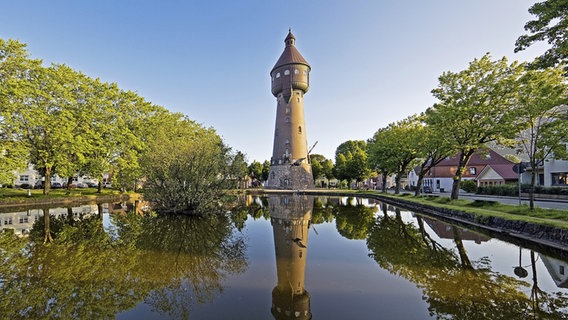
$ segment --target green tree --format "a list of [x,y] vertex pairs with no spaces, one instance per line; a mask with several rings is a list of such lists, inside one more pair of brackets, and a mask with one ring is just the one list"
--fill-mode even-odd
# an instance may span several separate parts
[[48,194],[50,189],[50,179],[58,167],[64,168],[69,165],[70,154],[81,155],[85,150],[81,140],[76,138],[77,130],[76,115],[73,111],[73,106],[76,102],[72,92],[77,74],[66,66],[56,65],[44,68],[38,64],[28,70],[29,74],[29,79],[17,79],[9,83],[10,97],[5,105],[6,109],[4,120],[15,133],[20,136],[21,141],[30,152],[29,159],[34,166],[45,178],[44,194]]
[[347,180],[349,187],[353,180],[360,182],[369,177],[371,171],[368,167],[366,142],[362,140],[349,140],[339,145],[336,150],[335,157],[336,162],[334,175],[340,180]]
[[[421,137],[417,142],[417,145],[419,157],[419,161],[417,173],[418,177],[417,186],[415,192],[415,196],[419,196],[422,191],[422,187],[424,178],[429,171],[447,157],[452,155],[453,151],[444,134],[440,132],[434,131],[431,127],[424,124],[423,126],[417,126],[416,129]],[[422,115],[420,120],[424,121],[424,116]]]
[[248,167],[248,172],[249,176],[253,179],[253,183],[256,179],[256,183],[260,182],[262,178],[263,164],[255,160]]
[[458,154],[458,165],[453,180],[451,199],[458,199],[459,193],[459,187],[463,173],[470,159],[474,152],[488,143],[494,141],[498,142],[514,136],[515,129],[514,112],[515,95],[518,89],[518,84],[517,80],[523,70],[523,66],[516,62],[509,64],[506,58],[492,62],[490,55],[486,54],[480,59],[476,59],[470,63],[468,68],[459,72],[444,72],[439,78],[439,86],[431,91],[439,102],[427,110],[425,121],[435,131],[445,135],[453,150]]
[[235,187],[239,188],[243,188],[243,182],[245,179],[247,175],[248,171],[248,169],[245,156],[242,152],[238,151],[235,155],[233,159],[233,163],[232,165],[234,168],[234,177],[231,179],[235,179],[236,184]]
[[394,161],[392,145],[393,141],[390,137],[390,133],[388,128],[381,128],[369,139],[367,144],[368,150],[368,158],[369,166],[382,176],[382,191],[386,193],[387,183],[387,178],[396,172],[398,167]]
[[156,133],[148,143],[148,150],[141,159],[142,169],[147,178],[145,186],[145,198],[156,203],[156,211],[190,214],[202,214],[209,213],[216,209],[220,199],[231,185],[231,178],[234,174],[232,165],[234,156],[229,148],[225,146],[218,134],[213,129],[205,128],[186,118],[180,118],[166,126],[162,126],[157,129]]
[[269,177],[270,169],[270,162],[267,160],[265,160],[262,165],[262,181],[267,181]]
[[314,181],[320,177],[321,177],[323,172],[323,168],[320,162],[317,158],[318,157],[313,157],[316,155],[310,155],[311,160],[310,161],[312,170],[312,174]]
[[536,177],[538,173],[538,166],[551,156],[560,159],[568,157],[566,145],[568,138],[568,114],[566,106],[568,99],[568,88],[562,71],[558,68],[549,68],[541,70],[527,70],[521,78],[518,93],[517,117],[520,130],[516,140],[522,150],[528,157],[531,170],[531,177],[530,208],[534,210],[534,190],[536,183]]
[[[340,186],[343,181],[349,178],[347,174],[347,159],[345,154],[339,153],[341,154],[336,155],[333,175],[340,181]],[[350,152],[347,156],[351,156]]]
[[6,116],[9,111],[8,105],[9,105],[12,93],[11,87],[14,82],[24,81],[29,78],[28,70],[41,64],[41,61],[30,59],[26,50],[26,45],[14,40],[6,40],[0,39],[0,184],[12,184],[15,178],[14,171],[25,168],[27,164],[27,155],[29,151],[26,144],[22,143],[18,132],[14,129],[9,121],[6,121]]
[[[419,141],[424,138],[421,131],[422,125],[416,116],[412,116],[396,123],[392,123],[384,130],[378,130],[369,142],[369,153],[374,154],[371,158],[372,163],[376,168],[389,167],[385,171],[396,174],[395,179],[396,183],[395,190],[396,195],[400,193],[402,177],[407,174],[412,167],[420,153],[419,147]],[[383,164],[376,162],[378,161],[384,162]]]
[[546,0],[534,4],[529,9],[529,13],[536,16],[536,20],[528,21],[523,28],[530,33],[523,35],[518,38],[515,45],[515,52],[522,51],[537,42],[543,41],[547,41],[552,47],[530,64],[537,68],[543,68],[562,65],[567,69],[568,57],[568,32],[565,31],[568,29],[568,0]]
[[334,166],[333,161],[329,159],[325,159],[322,163],[321,161],[322,169],[322,173],[325,178],[329,181],[329,180],[334,179],[334,175],[333,174],[334,170]]

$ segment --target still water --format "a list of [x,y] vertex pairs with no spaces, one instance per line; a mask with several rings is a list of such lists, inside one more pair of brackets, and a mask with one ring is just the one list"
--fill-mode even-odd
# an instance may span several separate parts
[[0,214],[1,229],[14,230],[0,233],[0,319],[363,319],[568,319],[568,264],[565,252],[529,249],[378,202],[355,198],[289,196],[247,197],[224,215],[205,218],[161,217],[142,211],[140,205],[120,204],[103,204],[69,208],[33,209]]

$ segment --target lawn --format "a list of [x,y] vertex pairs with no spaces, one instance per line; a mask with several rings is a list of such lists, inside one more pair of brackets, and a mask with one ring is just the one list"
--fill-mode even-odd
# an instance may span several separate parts
[[3,200],[16,200],[35,199],[58,198],[70,197],[87,196],[91,195],[93,196],[108,195],[119,194],[119,190],[107,189],[103,189],[101,194],[97,193],[97,188],[74,188],[70,190],[64,189],[51,189],[49,195],[43,195],[43,189],[34,189],[4,188],[0,188],[0,202]]

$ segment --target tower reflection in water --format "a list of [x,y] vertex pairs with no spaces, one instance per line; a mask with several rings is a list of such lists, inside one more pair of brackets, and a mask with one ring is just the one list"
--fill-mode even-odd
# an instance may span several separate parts
[[277,196],[270,196],[268,200],[274,237],[278,283],[272,292],[272,305],[271,312],[275,319],[312,319],[310,308],[310,297],[304,286],[308,241],[308,234],[313,206],[313,197],[293,195],[281,195]]

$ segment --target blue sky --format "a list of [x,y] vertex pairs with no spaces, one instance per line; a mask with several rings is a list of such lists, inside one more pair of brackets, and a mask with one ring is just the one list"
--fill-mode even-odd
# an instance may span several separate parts
[[524,32],[523,26],[531,17],[527,10],[536,0],[419,1],[402,0],[348,1],[330,0],[288,1],[252,0],[239,1],[109,0],[86,1],[60,0],[0,0],[0,37],[16,39],[27,44],[31,57],[43,59],[45,63],[63,63],[90,76],[118,84],[121,88],[134,91],[154,103],[184,114],[207,127],[213,127],[231,147],[246,153],[249,161],[263,161],[271,158],[275,118],[276,100],[271,94],[269,72],[284,48],[284,39],[290,27],[296,38],[296,46],[312,67],[310,89],[304,100],[308,145],[319,142],[313,152],[333,159],[336,147],[346,140],[367,140],[380,128],[430,107],[435,101],[430,92],[438,83],[437,77],[445,71],[461,71],[472,60],[490,52],[495,59],[506,56],[511,60],[530,61],[545,50],[546,45],[539,45],[517,54],[513,52],[515,40]]

